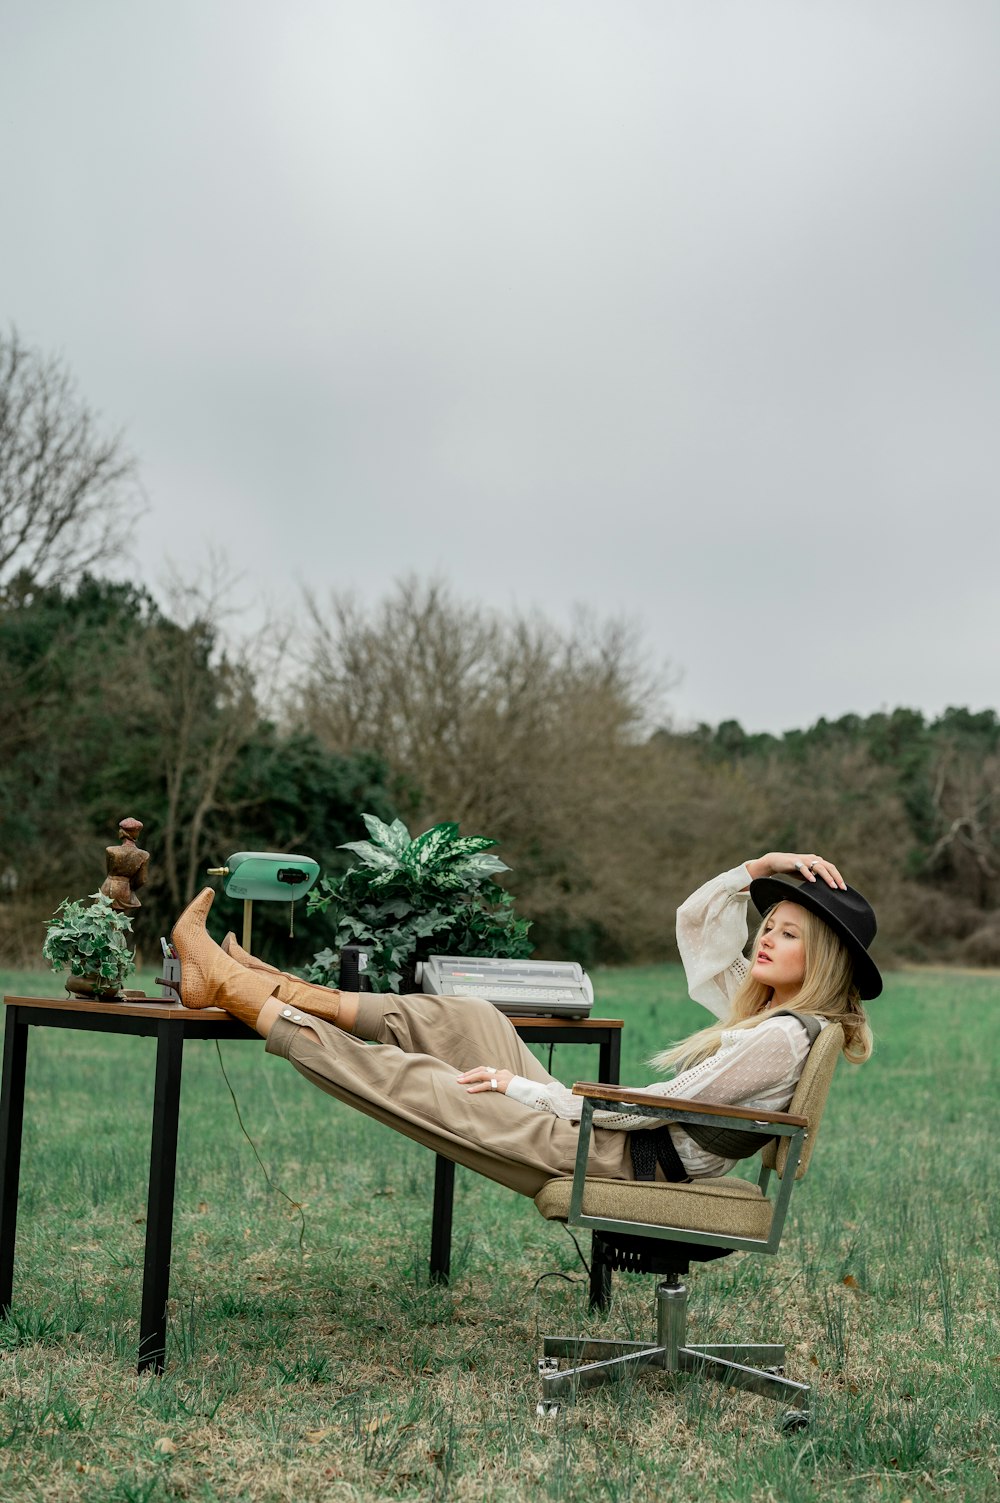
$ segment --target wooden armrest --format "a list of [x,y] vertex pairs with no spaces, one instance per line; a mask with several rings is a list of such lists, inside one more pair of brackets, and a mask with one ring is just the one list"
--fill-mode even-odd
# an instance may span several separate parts
[[666,1109],[761,1123],[806,1128],[809,1120],[800,1116],[669,1097],[649,1090],[631,1090],[613,1085],[578,1081],[572,1088],[573,1094],[588,1098],[594,1098],[627,1105],[658,1106]]

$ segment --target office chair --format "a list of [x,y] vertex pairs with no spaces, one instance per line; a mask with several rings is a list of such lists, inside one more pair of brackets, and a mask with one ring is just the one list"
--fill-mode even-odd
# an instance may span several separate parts
[[[844,1036],[840,1025],[827,1024],[813,1044],[787,1113],[772,1113],[686,1101],[599,1084],[579,1083],[572,1090],[584,1099],[574,1176],[549,1180],[534,1199],[542,1216],[594,1231],[591,1304],[607,1303],[611,1268],[661,1275],[655,1297],[655,1338],[650,1342],[591,1340],[574,1337],[545,1337],[539,1367],[542,1393],[539,1414],[554,1415],[561,1399],[603,1382],[619,1380],[644,1367],[692,1373],[788,1403],[782,1426],[799,1429],[809,1423],[810,1387],[784,1377],[785,1349],[781,1343],[693,1344],[686,1340],[687,1289],[683,1281],[691,1261],[707,1261],[737,1251],[777,1253],[794,1185],[806,1173]],[[761,1153],[762,1167],[756,1184],[729,1175],[679,1184],[587,1178],[586,1172],[594,1109],[619,1111],[626,1106],[640,1115],[758,1134],[764,1129],[775,1135]],[[766,1195],[772,1172],[779,1180],[775,1198]],[[561,1369],[560,1359],[571,1359],[574,1365]]]

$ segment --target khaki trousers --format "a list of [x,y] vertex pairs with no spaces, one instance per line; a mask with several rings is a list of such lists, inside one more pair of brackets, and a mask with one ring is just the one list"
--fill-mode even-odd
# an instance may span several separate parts
[[[549,1178],[573,1174],[579,1125],[530,1108],[499,1092],[470,1093],[455,1081],[458,1074],[481,1065],[495,1066],[542,1083],[552,1080],[515,1032],[510,1022],[490,1003],[479,1000],[361,993],[354,1035],[302,1012],[303,1020],[320,1038],[316,1044],[290,1016],[279,1016],[267,1037],[267,1052],[286,1057],[303,1076],[338,1099],[438,1153],[531,1198]],[[627,1132],[594,1129],[587,1173],[617,1179],[633,1179]]]

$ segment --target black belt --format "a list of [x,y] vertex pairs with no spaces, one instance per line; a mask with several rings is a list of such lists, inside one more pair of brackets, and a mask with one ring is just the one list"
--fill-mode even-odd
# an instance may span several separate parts
[[666,1180],[671,1183],[689,1183],[691,1177],[682,1162],[666,1125],[662,1125],[656,1129],[636,1130],[629,1133],[629,1144],[634,1177],[637,1181],[654,1181],[657,1162],[663,1171]]

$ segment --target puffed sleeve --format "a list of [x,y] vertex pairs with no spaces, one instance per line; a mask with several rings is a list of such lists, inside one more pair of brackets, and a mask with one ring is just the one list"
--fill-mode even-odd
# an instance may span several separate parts
[[687,899],[677,911],[677,941],[686,976],[690,996],[720,1018],[728,1016],[731,1000],[749,970],[742,953],[748,938],[747,915],[750,875],[744,864],[707,882]]

